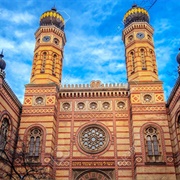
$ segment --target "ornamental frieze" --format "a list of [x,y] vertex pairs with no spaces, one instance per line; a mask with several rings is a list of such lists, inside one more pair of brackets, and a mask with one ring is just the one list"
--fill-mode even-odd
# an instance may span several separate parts
[[84,113],[82,114],[75,114],[74,117],[76,119],[81,119],[88,118],[86,119],[97,118],[113,118],[113,114],[111,113]]
[[166,110],[165,106],[140,106],[142,107],[134,106],[136,107],[132,107],[133,112],[146,112],[144,111],[151,112],[166,111]]
[[161,85],[157,86],[146,86],[148,85],[144,86],[139,85],[135,86],[132,86],[131,90],[132,88],[134,92],[135,91],[139,92],[144,91],[150,91],[148,92],[157,91],[162,91],[160,90],[164,91],[163,90]]
[[43,114],[44,115],[45,114],[54,113],[54,108],[40,108],[26,109],[24,107],[23,112],[23,114],[33,114],[31,115],[39,114]]

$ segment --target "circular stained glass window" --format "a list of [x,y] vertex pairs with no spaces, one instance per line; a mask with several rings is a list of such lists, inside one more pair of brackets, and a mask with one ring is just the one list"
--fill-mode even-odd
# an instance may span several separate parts
[[66,110],[68,110],[70,108],[70,104],[68,103],[64,103],[63,105],[63,109]]
[[109,109],[110,105],[110,103],[108,102],[104,102],[103,105],[104,110],[105,109]]
[[43,98],[41,97],[37,97],[35,101],[37,105],[38,104],[42,104],[43,102]]
[[144,99],[146,102],[150,102],[152,100],[152,96],[148,94],[146,94],[145,96],[144,94]]
[[125,107],[125,103],[121,101],[122,102],[118,102],[117,105],[120,109],[123,109]]
[[91,102],[90,105],[91,110],[92,109],[96,109],[97,107],[97,103],[95,102]]
[[83,102],[79,102],[77,105],[77,106],[80,110],[84,109],[85,105]]
[[93,124],[85,127],[80,131],[78,141],[79,139],[79,144],[82,150],[88,153],[90,153],[95,154],[100,152],[104,150],[107,146],[109,142],[109,135],[106,130],[106,129],[99,125],[97,125]]

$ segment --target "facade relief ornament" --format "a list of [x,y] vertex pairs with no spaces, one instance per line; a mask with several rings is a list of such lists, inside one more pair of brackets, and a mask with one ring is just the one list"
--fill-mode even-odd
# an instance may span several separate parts
[[90,87],[93,88],[97,88],[101,87],[101,81],[99,80],[95,81],[94,79],[92,82],[91,80]]

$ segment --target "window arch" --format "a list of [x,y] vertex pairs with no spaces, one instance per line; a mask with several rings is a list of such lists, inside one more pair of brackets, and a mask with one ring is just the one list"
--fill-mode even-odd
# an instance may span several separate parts
[[52,74],[55,75],[55,71],[56,65],[57,55],[55,54],[53,55],[52,66]]
[[147,70],[147,68],[145,56],[145,50],[144,49],[140,49],[140,53],[142,66],[142,70]]
[[0,129],[0,149],[3,150],[5,149],[5,146],[7,142],[8,132],[9,127],[10,123],[9,125],[9,120],[7,118],[3,118]]
[[41,129],[39,128],[34,128],[30,130],[29,133],[29,141],[28,152],[29,156],[38,157],[40,156],[40,154],[42,146],[42,137],[43,133]]
[[157,73],[156,61],[154,53],[151,49],[150,51],[150,55],[153,69],[154,72]]
[[38,53],[36,53],[34,57],[33,65],[32,70],[32,78],[34,76],[36,68],[36,63],[38,55]]
[[42,56],[42,60],[41,73],[44,73],[45,72],[45,68],[47,56],[47,53],[45,52],[43,52]]
[[132,50],[130,53],[130,61],[132,69],[131,67],[131,73],[134,73],[135,71],[135,54]]
[[145,128],[144,133],[145,144],[146,152],[146,158],[147,162],[157,162],[161,161],[161,151],[160,144],[161,144],[159,132],[156,127],[151,126],[149,126]]

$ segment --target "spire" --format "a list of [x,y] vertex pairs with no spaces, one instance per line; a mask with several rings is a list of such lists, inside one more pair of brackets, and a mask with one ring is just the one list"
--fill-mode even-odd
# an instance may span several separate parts
[[51,9],[51,10],[56,12],[57,10],[55,6],[55,3],[54,5]]
[[5,71],[4,71],[6,66],[6,62],[2,59],[4,56],[3,54],[3,50],[2,49],[0,56],[0,77],[1,75],[4,79],[5,77]]

